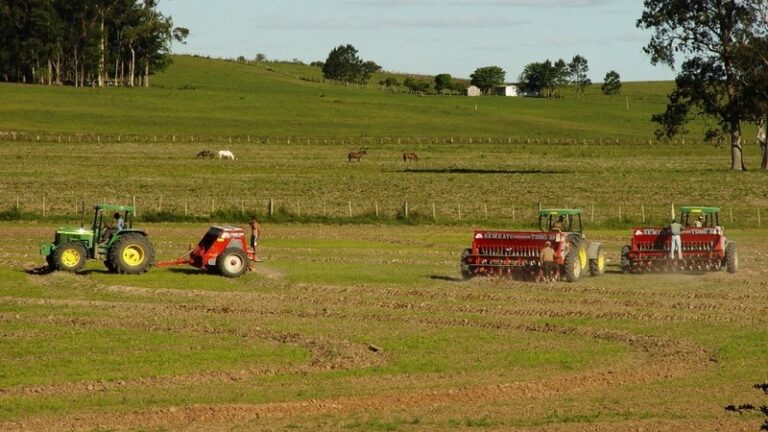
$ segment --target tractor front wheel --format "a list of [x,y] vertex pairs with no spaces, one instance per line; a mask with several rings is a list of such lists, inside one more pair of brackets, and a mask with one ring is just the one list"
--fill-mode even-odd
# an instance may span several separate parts
[[626,245],[622,247],[620,264],[622,273],[625,274],[630,273],[632,268],[632,263],[629,257],[629,253],[631,250],[631,246]]
[[472,254],[472,249],[468,248],[462,252],[460,260],[460,268],[462,277],[465,281],[473,277],[473,275],[471,271],[470,266],[466,261],[467,257]]
[[567,282],[576,282],[579,278],[581,274],[582,267],[581,262],[579,257],[580,253],[578,248],[571,248],[570,252],[566,256],[563,267],[564,267],[564,272]]
[[594,277],[603,275],[605,271],[605,265],[606,265],[604,252],[601,245],[597,250],[597,254],[596,258],[589,260],[590,275]]
[[219,271],[223,276],[233,278],[243,275],[247,270],[248,258],[244,251],[238,248],[228,248],[217,258],[217,267]]
[[123,274],[139,274],[148,271],[154,261],[154,250],[152,244],[146,236],[140,234],[130,233],[122,236],[112,244],[108,252],[107,267],[113,267],[116,272]]
[[68,242],[63,244],[54,250],[52,261],[55,269],[72,272],[77,272],[83,267],[87,259],[87,252],[85,248],[82,244],[74,242]]
[[739,265],[738,252],[735,242],[729,242],[726,247],[725,254],[725,263],[726,269],[728,273],[736,273]]

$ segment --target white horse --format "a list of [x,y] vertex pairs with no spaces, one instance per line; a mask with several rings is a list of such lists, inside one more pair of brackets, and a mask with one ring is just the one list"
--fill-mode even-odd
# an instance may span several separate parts
[[234,160],[236,159],[232,151],[228,150],[219,150],[217,154],[218,155],[218,159],[225,159]]

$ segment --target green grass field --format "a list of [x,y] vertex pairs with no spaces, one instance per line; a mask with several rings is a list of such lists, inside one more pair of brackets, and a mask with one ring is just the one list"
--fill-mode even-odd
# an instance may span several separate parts
[[[765,232],[768,190],[764,172],[728,172],[728,150],[695,142],[647,143],[654,130],[647,117],[661,109],[670,83],[627,83],[628,99],[601,97],[594,88],[583,101],[405,95],[306,81],[318,72],[304,66],[269,64],[271,68],[178,56],[173,67],[155,78],[151,89],[71,89],[0,84],[0,131],[25,133],[0,135],[0,220],[0,251],[0,431],[33,430],[111,431],[221,430],[392,431],[449,430],[474,431],[757,430],[765,419],[759,412],[730,413],[726,405],[767,404],[766,395],[751,386],[764,381],[768,352]],[[205,233],[209,221],[243,224],[252,212],[265,219],[258,269],[234,281],[188,268],[153,269],[140,277],[110,274],[96,261],[79,274],[37,272],[44,261],[38,254],[39,242],[50,241],[58,224],[78,223],[80,206],[104,201],[130,204],[134,199],[160,259],[176,258]],[[533,228],[538,205],[583,207],[588,237],[604,243],[610,263],[606,275],[573,283],[536,284],[500,279],[460,280],[458,260],[476,227]],[[740,249],[741,267],[738,273],[620,275],[616,262],[634,224],[666,224],[672,203],[721,205],[721,222]],[[196,152],[228,148],[236,154],[237,161],[197,160]],[[159,213],[200,217],[198,222],[148,223]],[[365,146],[369,154],[359,162],[347,162],[347,152]],[[746,165],[758,165],[757,147],[746,147]],[[268,199],[275,200],[276,218],[264,218]],[[418,152],[419,162],[402,162],[405,150]],[[406,201],[411,219],[402,220]]]
[[[153,78],[151,89],[114,88],[86,89],[0,84],[0,131],[131,134],[228,135],[325,137],[491,136],[562,139],[600,138],[647,139],[653,136],[654,127],[649,121],[651,114],[662,111],[671,82],[625,83],[620,97],[604,97],[596,84],[580,101],[565,91],[566,98],[555,100],[492,97],[472,98],[457,96],[417,96],[311,82],[300,78],[320,78],[319,68],[291,64],[271,64],[265,67],[176,55],[173,65],[165,72]],[[694,123],[690,128],[700,140],[702,124]]]
[[[740,273],[691,275],[620,275],[612,263],[606,276],[550,285],[481,278],[462,283],[458,276],[458,252],[471,241],[465,227],[267,225],[259,270],[234,281],[184,268],[155,269],[144,275],[131,277],[108,274],[99,263],[91,263],[81,275],[59,273],[36,275],[23,271],[42,262],[33,246],[55,227],[31,223],[4,224],[0,292],[0,430],[157,430],[618,430],[756,430],[761,420],[757,414],[734,415],[723,410],[727,404],[758,403],[764,399],[750,386],[765,379],[763,366],[768,360],[765,325],[765,254],[760,247],[760,231],[733,231],[729,237],[740,243],[743,259]],[[194,224],[147,225],[161,258],[176,256],[205,229]],[[614,264],[626,231],[597,231],[591,236],[604,241]]]

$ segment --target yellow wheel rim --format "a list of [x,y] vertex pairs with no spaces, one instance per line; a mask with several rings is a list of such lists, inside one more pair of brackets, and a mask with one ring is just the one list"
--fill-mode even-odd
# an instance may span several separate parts
[[81,256],[79,252],[75,249],[66,249],[61,255],[61,262],[65,267],[71,268],[77,266],[81,260]]
[[586,268],[588,262],[587,257],[587,252],[585,248],[580,248],[579,251],[579,261],[582,269]]
[[124,249],[122,254],[123,262],[127,265],[132,266],[136,266],[141,264],[144,260],[145,254],[144,250],[141,246],[133,244],[128,246]]
[[605,267],[605,258],[603,254],[600,254],[598,257],[598,268],[601,273],[604,271]]

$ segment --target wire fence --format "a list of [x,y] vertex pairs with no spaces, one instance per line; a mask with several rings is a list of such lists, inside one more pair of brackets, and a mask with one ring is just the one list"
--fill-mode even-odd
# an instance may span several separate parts
[[[335,200],[331,201],[300,199],[254,198],[247,199],[225,198],[217,196],[187,198],[158,195],[134,195],[118,197],[103,196],[69,197],[43,195],[39,196],[20,196],[5,205],[6,211],[0,211],[0,219],[80,219],[85,214],[87,219],[95,203],[112,203],[135,206],[137,217],[152,220],[220,219],[224,221],[245,220],[251,217],[288,221],[324,221],[374,223],[407,222],[411,223],[452,224],[456,223],[505,225],[534,227],[537,223],[540,204],[536,202],[502,203],[497,201],[449,203],[437,201],[387,201],[350,199],[345,201]],[[564,203],[556,207],[582,209],[581,220],[584,225],[620,227],[667,224],[673,215],[674,204],[620,204]],[[759,207],[721,207],[719,215],[719,224],[730,227],[761,228],[767,210]]]
[[[648,138],[618,138],[614,137],[572,138],[553,138],[510,136],[352,136],[345,137],[333,136],[284,136],[248,135],[157,134],[118,134],[80,133],[38,133],[23,131],[0,131],[0,142],[86,143],[239,143],[269,144],[280,145],[300,144],[311,145],[351,145],[361,147],[380,145],[477,144],[522,144],[553,145],[675,145],[700,144],[704,141],[688,139],[660,140]],[[743,139],[743,145],[756,144],[756,140]]]

